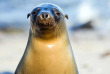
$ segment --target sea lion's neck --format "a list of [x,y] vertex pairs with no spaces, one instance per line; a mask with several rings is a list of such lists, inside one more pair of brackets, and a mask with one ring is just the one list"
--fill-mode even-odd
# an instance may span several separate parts
[[69,40],[68,41],[68,36],[67,31],[64,31],[60,33],[60,36],[59,34],[57,35],[54,34],[55,36],[51,38],[50,36],[49,39],[47,35],[47,38],[42,38],[34,36],[36,35],[30,34],[29,37],[29,43],[31,46],[36,45],[37,45],[37,43],[50,44],[55,44],[59,42],[62,42],[63,44],[66,43],[68,44]]
[[31,31],[29,37],[28,46],[27,44],[28,48],[27,46],[28,49],[25,50],[34,50],[35,48],[35,50],[39,49],[38,52],[40,49],[44,49],[44,47],[47,49],[51,49],[49,48],[54,49],[52,48],[53,46],[57,47],[57,45],[63,46],[67,47],[66,46],[70,44],[69,41],[67,31],[63,31],[61,34],[55,37],[50,39],[41,38],[34,36],[36,35],[31,34]]
[[[38,38],[35,36],[31,34],[30,34],[28,43],[26,49],[24,56],[27,60],[24,60],[24,62],[28,62],[30,60],[36,59],[37,58],[33,58],[33,57],[41,55],[42,56],[50,56],[55,54],[55,55],[60,52],[67,51],[64,49],[69,48],[70,48],[70,45],[68,37],[67,32],[63,32],[60,36],[53,39],[51,39],[47,40]],[[36,60],[32,61],[34,62]],[[26,63],[28,64],[30,63]]]

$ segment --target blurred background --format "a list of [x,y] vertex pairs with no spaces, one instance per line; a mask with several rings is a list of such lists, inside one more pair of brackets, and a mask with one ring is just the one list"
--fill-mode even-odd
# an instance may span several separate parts
[[79,74],[110,74],[110,0],[61,0],[63,1],[55,0],[0,0],[0,74],[13,74],[22,56],[26,46],[28,37],[29,28],[30,26],[29,19],[26,18],[28,13],[36,6],[41,3],[53,3],[61,7],[66,15],[67,13],[69,17],[69,20],[66,20],[70,39],[74,54],[78,68],[79,72]]

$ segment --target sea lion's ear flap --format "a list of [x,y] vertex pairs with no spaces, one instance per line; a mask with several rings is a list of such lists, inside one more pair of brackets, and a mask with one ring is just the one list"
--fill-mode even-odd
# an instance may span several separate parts
[[30,14],[29,12],[27,15],[27,20],[29,18]]
[[65,14],[65,16],[68,20],[69,19],[67,14]]

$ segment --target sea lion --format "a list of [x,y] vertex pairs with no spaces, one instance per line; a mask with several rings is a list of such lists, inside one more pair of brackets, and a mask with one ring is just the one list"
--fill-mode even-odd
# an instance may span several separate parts
[[15,74],[78,74],[77,69],[74,58],[72,51],[71,45],[69,41],[64,18],[68,18],[68,16],[63,13],[61,9],[57,6],[53,4],[45,3],[46,4],[41,4],[36,7],[32,10],[32,12],[27,15],[27,18],[30,17],[31,28],[30,29],[28,42],[23,56],[15,72]]

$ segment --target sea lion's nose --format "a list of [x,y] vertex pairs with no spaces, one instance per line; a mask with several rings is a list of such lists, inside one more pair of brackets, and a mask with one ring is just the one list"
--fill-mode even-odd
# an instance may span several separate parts
[[50,18],[50,14],[47,12],[43,12],[40,14],[40,18],[45,20],[49,18]]

